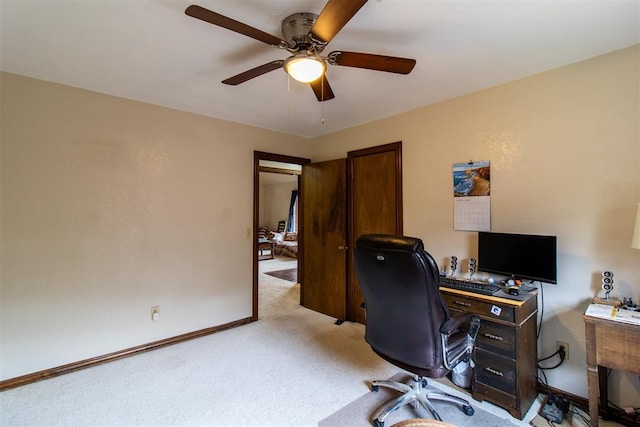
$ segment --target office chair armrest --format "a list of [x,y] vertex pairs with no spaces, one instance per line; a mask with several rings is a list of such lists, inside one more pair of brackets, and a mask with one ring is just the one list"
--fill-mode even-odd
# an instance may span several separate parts
[[[450,370],[460,362],[469,358],[473,352],[477,335],[480,327],[480,318],[476,315],[469,313],[461,313],[451,318],[441,326],[440,330],[441,334],[442,347],[444,358],[443,362],[446,368]],[[464,336],[464,340],[459,336],[465,331],[460,331],[460,326],[467,320],[469,320],[469,326]],[[458,337],[454,338],[453,342],[449,342],[449,338],[458,331]]]
[[472,313],[465,312],[467,313],[459,313],[453,316],[442,325],[440,329],[440,333],[448,336],[460,329],[460,326],[466,321],[470,321],[472,317],[477,316]]

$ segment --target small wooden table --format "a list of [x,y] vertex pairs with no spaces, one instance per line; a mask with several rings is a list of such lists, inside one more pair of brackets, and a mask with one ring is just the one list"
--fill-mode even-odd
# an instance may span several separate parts
[[[272,259],[274,258],[273,249],[273,243],[271,240],[259,238],[258,243],[258,249],[259,253],[258,256],[258,260]],[[269,254],[265,255],[263,250],[269,250]]]
[[640,325],[631,324],[585,315],[583,317],[585,322],[587,375],[588,375],[588,390],[589,410],[592,427],[598,426],[598,417],[600,411],[605,419],[609,416],[607,381],[607,368],[615,369],[640,375]]

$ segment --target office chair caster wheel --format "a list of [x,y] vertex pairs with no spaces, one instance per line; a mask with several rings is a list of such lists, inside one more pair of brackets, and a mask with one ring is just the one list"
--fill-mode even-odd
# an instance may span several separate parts
[[376,419],[374,421],[374,427],[384,427],[384,422],[382,421],[378,421],[380,420]]
[[463,412],[468,416],[472,416],[475,412],[475,411],[471,406],[463,405]]
[[379,390],[379,386],[375,385],[371,385],[371,391],[376,392]]

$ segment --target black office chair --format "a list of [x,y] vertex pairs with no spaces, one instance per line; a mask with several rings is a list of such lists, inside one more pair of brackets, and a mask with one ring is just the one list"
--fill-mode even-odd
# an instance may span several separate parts
[[366,311],[366,324],[365,339],[379,356],[391,363],[414,374],[413,383],[409,384],[387,381],[372,381],[372,390],[376,392],[381,385],[405,393],[378,412],[373,422],[376,427],[383,427],[386,417],[394,411],[409,403],[413,403],[416,408],[419,402],[436,420],[443,421],[429,399],[441,400],[459,404],[466,415],[473,416],[474,410],[468,401],[442,392],[428,385],[427,378],[442,378],[458,363],[469,359],[472,353],[480,323],[479,317],[467,313],[451,316],[446,304],[439,291],[439,270],[431,255],[424,250],[423,243],[420,239],[394,235],[369,234],[358,237],[355,249],[355,265],[361,291],[364,297],[363,307]]

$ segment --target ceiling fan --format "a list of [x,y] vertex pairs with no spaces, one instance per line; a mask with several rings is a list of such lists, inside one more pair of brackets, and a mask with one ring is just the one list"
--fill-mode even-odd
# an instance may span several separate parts
[[288,50],[292,55],[285,59],[272,61],[226,79],[221,82],[230,85],[237,85],[282,67],[294,79],[310,84],[319,102],[326,101],[335,97],[325,75],[327,64],[367,69],[402,74],[409,74],[417,62],[413,59],[403,58],[356,52],[334,51],[325,56],[320,56],[326,46],[368,0],[329,0],[319,15],[307,12],[292,14],[283,20],[281,27],[284,40],[243,23],[196,5],[192,5],[186,8],[185,13],[190,16],[247,36],[277,48]]

